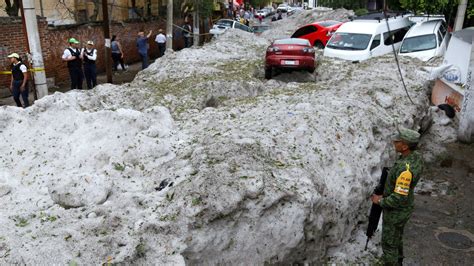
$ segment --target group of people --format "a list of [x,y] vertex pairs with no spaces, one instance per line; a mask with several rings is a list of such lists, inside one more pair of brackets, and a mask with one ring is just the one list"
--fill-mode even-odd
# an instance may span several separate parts
[[69,72],[71,84],[71,90],[76,89],[82,90],[83,81],[84,75],[86,80],[87,89],[91,89],[97,85],[96,63],[97,57],[97,51],[94,47],[94,41],[88,40],[85,48],[79,48],[80,42],[74,38],[68,39],[69,47],[65,49],[62,56],[62,60],[66,62]]

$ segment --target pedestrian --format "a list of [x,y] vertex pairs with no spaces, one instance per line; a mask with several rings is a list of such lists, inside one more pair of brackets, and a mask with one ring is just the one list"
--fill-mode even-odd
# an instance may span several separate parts
[[148,49],[149,45],[148,44],[148,40],[152,33],[152,30],[149,31],[148,35],[145,36],[143,29],[138,32],[138,37],[136,43],[140,57],[141,57],[142,65],[142,70],[148,67]]
[[81,53],[80,49],[77,47],[80,42],[73,38],[68,39],[69,47],[65,49],[62,56],[62,60],[67,62],[67,66],[69,70],[69,73],[71,81],[71,90],[77,89],[82,90],[83,74],[82,66],[82,62],[80,57]]
[[282,18],[282,14],[280,10],[278,13],[278,15],[277,20],[281,20]]
[[421,136],[418,132],[405,128],[401,128],[397,138],[393,143],[396,151],[401,154],[393,166],[389,171],[385,185],[383,195],[372,194],[371,198],[372,202],[381,206],[383,210],[382,244],[383,254],[382,258],[384,265],[402,265],[403,259],[403,230],[413,211],[414,207],[414,189],[419,180],[423,170],[423,160],[421,155],[415,150]]
[[93,41],[89,40],[85,49],[84,47],[81,52],[81,59],[83,60],[84,66],[84,72],[86,80],[87,87],[89,90],[96,86],[97,84],[96,62],[97,56],[97,51],[98,50],[94,49],[94,45]]
[[155,39],[155,42],[158,44],[159,52],[158,58],[162,57],[164,55],[166,47],[166,37],[163,33],[163,30],[161,29],[159,29],[158,34]]
[[117,39],[117,35],[113,35],[111,41],[111,51],[113,62],[113,67],[116,72],[118,69],[118,64],[120,63],[122,70],[126,70],[123,59],[124,55],[121,44],[120,43]]
[[[7,56],[11,63],[11,81],[9,89],[12,94],[15,101],[18,107],[22,107],[25,108],[29,106],[28,96],[29,92],[27,84],[28,84],[28,71],[26,66],[21,60],[20,56],[16,53],[13,53]],[[20,100],[20,94],[24,104],[22,104]]]
[[183,26],[182,35],[183,33],[184,44],[184,48],[186,48],[190,47],[192,42],[191,43],[191,38],[192,28],[189,22],[190,21],[186,21],[184,25]]

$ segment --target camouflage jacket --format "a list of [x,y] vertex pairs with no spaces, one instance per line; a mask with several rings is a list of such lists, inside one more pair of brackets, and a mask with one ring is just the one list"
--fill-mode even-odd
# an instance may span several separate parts
[[[414,151],[405,157],[401,157],[396,161],[394,165],[390,170],[388,174],[384,189],[383,198],[380,203],[380,206],[385,209],[412,209],[414,204],[414,189],[420,178],[424,167],[422,156],[416,151]],[[408,167],[412,177],[407,180],[403,180],[404,171],[406,171]]]

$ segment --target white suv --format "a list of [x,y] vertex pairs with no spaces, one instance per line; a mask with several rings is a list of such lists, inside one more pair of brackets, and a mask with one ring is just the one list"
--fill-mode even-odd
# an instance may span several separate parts
[[417,58],[423,61],[427,61],[436,56],[443,56],[446,51],[448,40],[449,38],[447,30],[447,25],[444,19],[439,19],[435,20],[430,20],[415,24],[408,32],[405,36],[399,51],[399,54],[403,56],[408,56]]

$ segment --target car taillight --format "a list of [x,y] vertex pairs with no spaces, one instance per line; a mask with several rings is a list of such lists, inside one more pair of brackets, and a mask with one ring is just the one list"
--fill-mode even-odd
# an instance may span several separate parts
[[281,50],[277,47],[269,47],[267,50],[267,52],[277,52]]
[[315,50],[312,48],[303,48],[303,52],[306,53],[315,53]]

